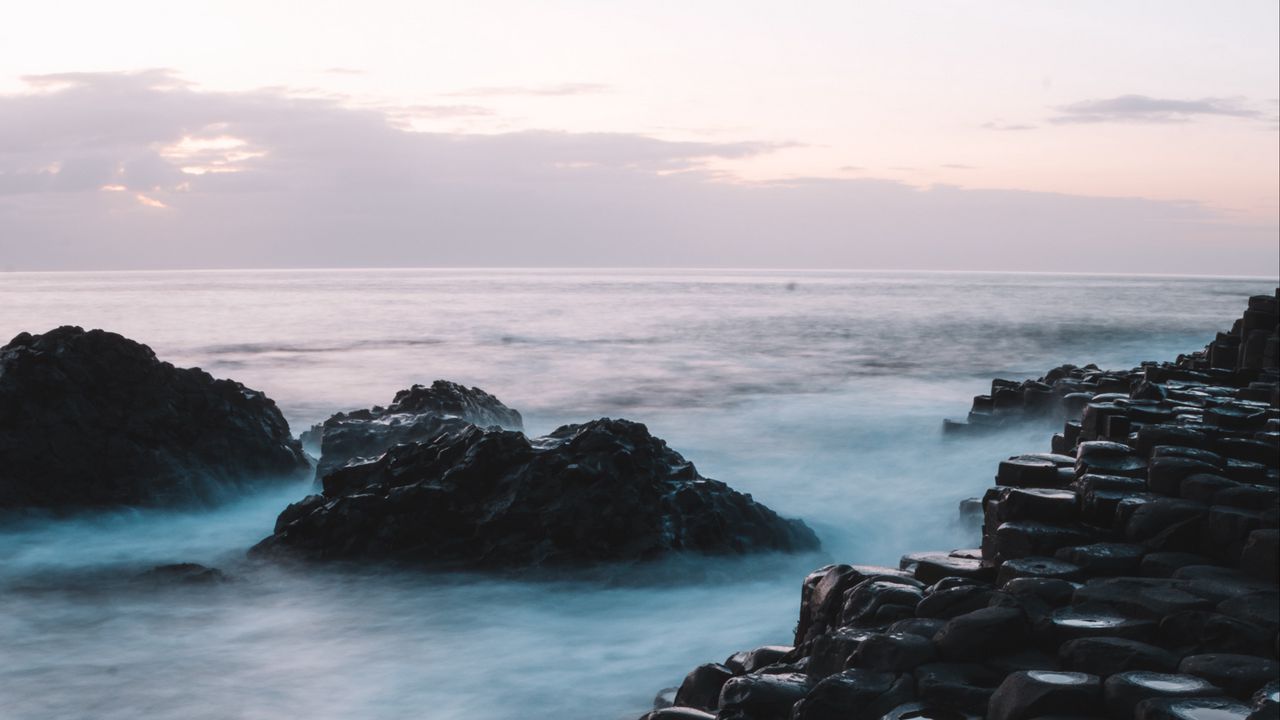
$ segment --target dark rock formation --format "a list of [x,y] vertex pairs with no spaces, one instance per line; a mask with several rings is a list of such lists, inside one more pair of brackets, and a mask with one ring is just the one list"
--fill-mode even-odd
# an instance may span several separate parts
[[336,414],[306,433],[304,438],[310,445],[319,447],[320,456],[316,478],[321,478],[356,459],[374,459],[395,445],[430,440],[454,425],[443,421],[451,418],[482,427],[497,427],[509,430],[521,430],[523,426],[520,414],[480,388],[470,388],[444,380],[437,380],[430,386],[414,385],[409,389],[398,392],[390,405]]
[[380,559],[441,566],[509,568],[646,560],[671,552],[732,553],[815,549],[817,538],[802,522],[783,518],[721,482],[701,477],[693,466],[637,422],[606,419],[561,427],[550,435],[531,440],[519,432],[482,428],[452,419],[442,421],[441,432],[428,441],[396,446],[374,461],[342,467],[323,478],[323,492],[290,506],[279,517],[274,534],[257,545],[255,553],[282,552],[309,559]]
[[286,422],[271,399],[232,380],[216,380],[202,370],[177,368],[156,358],[150,348],[114,333],[64,326],[38,336],[23,332],[0,350],[0,508],[29,507],[64,508],[118,504],[162,504],[212,500],[229,488],[293,477],[309,469],[298,442],[292,439]]
[[[988,429],[1034,416],[1065,421],[1047,453],[1017,455],[999,464],[994,485],[981,499],[962,502],[961,515],[981,513],[982,551],[916,552],[903,556],[899,569],[830,564],[804,578],[794,649],[775,664],[726,681],[725,687],[802,667],[811,685],[789,684],[777,704],[747,713],[720,705],[717,719],[788,720],[815,718],[1034,718],[1038,717],[1191,718],[1277,717],[1280,643],[1280,588],[1276,585],[1280,508],[1280,369],[1277,364],[1277,299],[1252,297],[1245,317],[1201,352],[1123,372],[1065,366],[1034,382],[994,382],[992,394],[977,398],[968,425],[949,423],[948,430]],[[811,688],[787,710],[780,706],[805,687]]]

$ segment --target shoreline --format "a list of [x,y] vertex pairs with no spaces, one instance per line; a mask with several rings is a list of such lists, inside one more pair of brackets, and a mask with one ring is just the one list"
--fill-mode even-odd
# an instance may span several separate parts
[[961,502],[960,515],[981,520],[981,547],[970,550],[907,553],[896,568],[839,564],[816,569],[804,581],[794,644],[747,650],[693,669],[679,687],[662,691],[644,720],[818,720],[852,717],[970,717],[1031,718],[1049,713],[1085,717],[1192,717],[1198,712],[1223,717],[1274,717],[1280,704],[1280,597],[1277,582],[1277,527],[1280,523],[1280,396],[1277,323],[1280,288],[1274,296],[1255,296],[1229,332],[1220,332],[1204,350],[1122,371],[1063,366],[1034,381],[993,381],[993,393],[976,397],[967,423],[946,423],[953,435],[1004,427],[1032,417],[1062,416],[1064,424],[1048,451],[1016,456],[1000,463],[993,487],[981,498]]

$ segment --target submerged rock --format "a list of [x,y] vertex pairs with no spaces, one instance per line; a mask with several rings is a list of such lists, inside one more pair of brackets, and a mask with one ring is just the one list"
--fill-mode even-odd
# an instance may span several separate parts
[[150,348],[114,333],[64,326],[40,335],[20,334],[0,350],[0,508],[30,507],[61,508],[123,504],[161,504],[211,500],[227,488],[293,477],[309,468],[298,442],[291,437],[287,424],[274,402],[261,393],[230,380],[217,380],[200,369],[182,369],[158,360]]
[[274,534],[255,546],[254,553],[282,552],[317,560],[368,558],[451,566],[491,568],[569,565],[650,559],[670,552],[733,553],[816,549],[818,539],[802,521],[786,519],[723,483],[700,476],[694,466],[636,422],[602,419],[579,425],[565,425],[546,437],[531,439],[518,432],[482,428],[455,420],[430,441],[396,446],[375,461],[345,466],[322,478],[324,491],[287,508],[279,517]]
[[317,469],[317,478],[321,478],[357,459],[374,459],[390,448],[403,443],[428,441],[456,424],[445,421],[453,419],[482,427],[497,427],[509,430],[523,429],[521,414],[485,391],[442,380],[437,380],[429,386],[416,385],[398,392],[390,405],[336,414],[305,434],[309,443],[319,448],[320,460]]

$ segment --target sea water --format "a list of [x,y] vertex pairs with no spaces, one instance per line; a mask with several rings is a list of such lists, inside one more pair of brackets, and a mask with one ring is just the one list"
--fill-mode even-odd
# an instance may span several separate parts
[[[7,718],[342,719],[422,718],[607,720],[636,717],[692,667],[757,645],[790,643],[804,573],[827,562],[895,564],[903,552],[975,547],[976,533],[956,522],[956,503],[987,488],[999,459],[1023,451],[1047,451],[1051,425],[1033,423],[989,437],[943,438],[942,418],[960,418],[993,377],[1032,378],[1063,362],[1121,368],[1198,349],[1240,314],[1249,295],[1274,291],[1270,279],[810,271],[508,270],[477,269],[0,274],[0,340],[65,324],[108,329],[149,344],[162,359],[243,382],[275,398],[296,433],[336,411],[389,403],[397,389],[442,378],[482,387],[523,413],[530,434],[603,415],[641,420],[702,471],[815,528],[824,550],[810,555],[690,559],[550,579],[388,571],[380,568],[275,567],[245,563],[244,550],[268,534],[280,509],[309,492],[308,483],[279,486],[213,508],[114,510],[57,518],[11,514],[0,521],[0,714]],[[172,561],[220,566],[233,580],[216,586],[160,587],[130,581],[141,570]]]

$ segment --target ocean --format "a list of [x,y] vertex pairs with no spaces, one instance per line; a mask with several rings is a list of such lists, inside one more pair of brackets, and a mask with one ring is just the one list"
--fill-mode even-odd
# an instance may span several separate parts
[[[398,389],[443,378],[481,387],[522,412],[531,435],[602,415],[642,421],[702,471],[815,528],[824,543],[820,554],[739,558],[691,558],[580,575],[528,578],[343,568],[261,566],[245,562],[244,551],[269,533],[280,509],[308,493],[309,483],[279,486],[212,508],[114,510],[56,518],[32,515],[0,517],[0,711],[7,719],[332,719],[603,720],[634,718],[693,667],[757,645],[790,643],[803,575],[827,562],[891,564],[904,552],[975,547],[976,534],[956,521],[956,503],[987,488],[1000,458],[1025,451],[1047,451],[1051,425],[1034,423],[985,437],[943,438],[942,418],[964,418],[973,395],[986,392],[993,377],[1032,378],[1063,362],[1121,368],[1198,349],[1241,314],[1248,295],[1274,292],[1274,279],[1078,275],[808,271],[407,269],[403,270],[0,273],[0,340],[65,324],[113,330],[151,346],[162,359],[240,381],[275,398],[296,434],[336,411],[388,403]],[[195,561],[222,568],[234,581],[214,587],[144,587],[129,579],[154,564]]]

